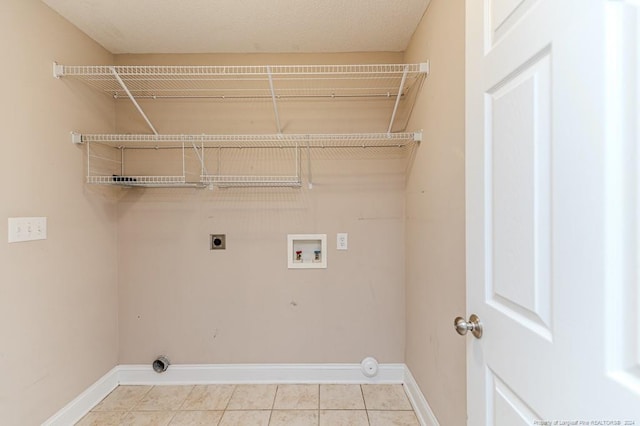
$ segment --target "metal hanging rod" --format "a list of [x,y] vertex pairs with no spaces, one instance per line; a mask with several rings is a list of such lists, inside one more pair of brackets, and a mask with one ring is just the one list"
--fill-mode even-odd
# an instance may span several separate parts
[[[381,93],[357,94],[301,94],[295,95],[279,94],[275,96],[277,100],[298,99],[352,99],[350,98],[393,100],[399,95],[403,97],[404,93],[388,92]],[[205,99],[228,100],[271,100],[273,95],[249,95],[245,96],[239,95],[153,95],[136,95],[135,92],[132,92],[136,99]],[[114,97],[115,99],[125,98],[125,96],[115,92]]]
[[[309,149],[357,149],[380,148],[403,148],[409,145],[406,144],[395,143],[397,144],[380,144],[372,145],[368,144],[348,145],[310,145]],[[300,148],[293,145],[279,146],[252,146],[216,145],[214,146],[204,146],[204,149],[225,149],[248,150],[281,149],[296,149]],[[132,150],[146,150],[151,149],[156,150],[160,150],[183,149],[179,146],[123,146],[116,146],[114,148]],[[200,150],[202,147],[195,147],[196,150]]]

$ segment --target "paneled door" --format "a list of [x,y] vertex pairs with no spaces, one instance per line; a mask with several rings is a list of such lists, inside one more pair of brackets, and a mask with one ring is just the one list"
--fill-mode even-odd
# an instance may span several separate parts
[[477,315],[483,331],[480,339],[467,332],[467,386],[468,425],[526,426],[547,424],[640,425],[640,179],[639,174],[640,0],[467,0],[466,73],[467,310],[458,332],[471,331],[470,314]]

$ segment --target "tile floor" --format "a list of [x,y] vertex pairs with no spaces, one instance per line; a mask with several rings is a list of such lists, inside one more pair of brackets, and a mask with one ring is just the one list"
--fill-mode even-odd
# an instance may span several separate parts
[[148,386],[120,386],[94,407],[76,426],[143,425],[161,426],[166,425],[271,426],[420,426],[402,385],[284,384],[246,385]]

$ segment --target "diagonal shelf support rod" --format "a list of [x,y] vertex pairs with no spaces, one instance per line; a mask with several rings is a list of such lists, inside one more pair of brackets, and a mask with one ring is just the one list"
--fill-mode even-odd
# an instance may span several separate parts
[[296,142],[295,147],[295,157],[296,175],[298,182],[302,183],[301,164],[301,150],[299,146],[298,142]]
[[311,151],[310,138],[311,137],[307,136],[307,153],[308,181],[308,188],[311,189],[313,188],[313,181],[311,165]]
[[400,84],[397,95],[389,126],[386,134],[390,134],[394,123],[396,114],[406,81],[407,75],[409,70],[409,66],[405,66]]
[[199,149],[196,145],[195,141],[192,141],[192,146],[197,157],[200,162],[201,166],[201,170],[203,174],[209,174],[206,168],[206,166],[204,160],[204,148],[202,148],[202,155],[199,150]]
[[282,133],[278,110],[277,106],[277,102],[274,87],[272,74],[271,67],[267,65],[267,70],[269,83],[274,110],[277,130],[278,134]]
[[142,116],[155,135],[158,135],[158,133],[140,106],[137,102],[124,82],[117,72],[114,66],[109,67],[109,68],[117,81],[126,93],[138,111]]
[[[186,178],[186,169],[185,150],[185,144],[183,141],[182,146],[182,176],[185,180]],[[194,143],[194,147],[195,149],[195,145]]]

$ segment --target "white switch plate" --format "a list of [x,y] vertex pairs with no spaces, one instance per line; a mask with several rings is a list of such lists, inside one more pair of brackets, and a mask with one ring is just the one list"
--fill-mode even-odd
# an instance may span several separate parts
[[337,236],[337,250],[347,250],[348,248],[348,234],[346,233],[338,233]]
[[47,217],[20,217],[18,218],[8,218],[8,243],[38,240],[42,240],[47,238]]

